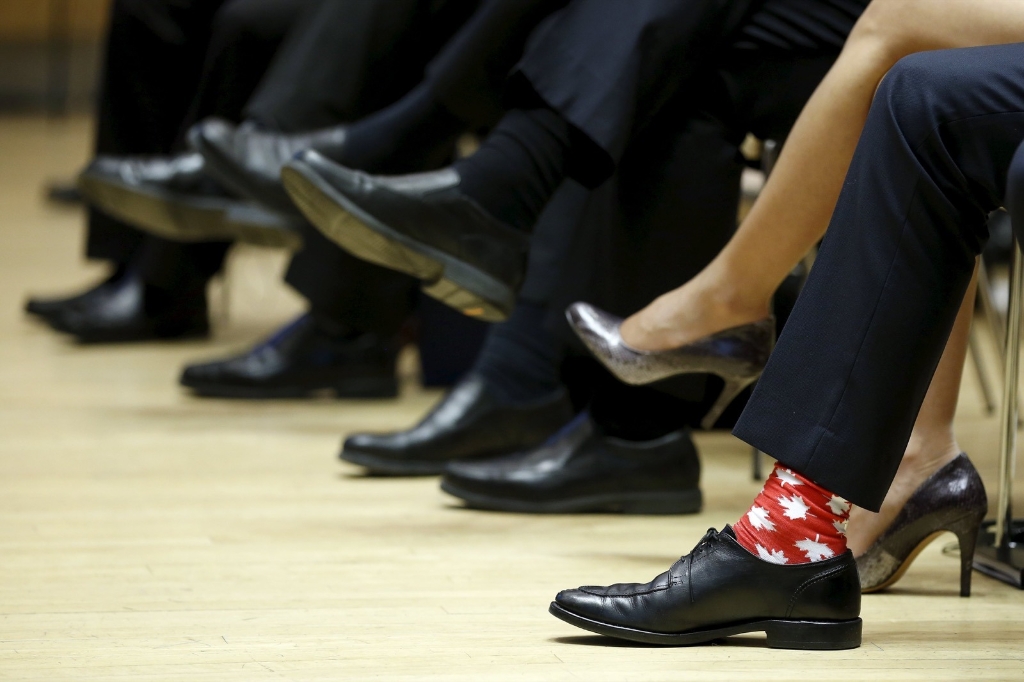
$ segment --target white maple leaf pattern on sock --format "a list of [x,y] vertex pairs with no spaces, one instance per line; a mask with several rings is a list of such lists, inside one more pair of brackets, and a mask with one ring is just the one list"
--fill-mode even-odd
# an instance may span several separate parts
[[775,474],[780,481],[781,488],[788,484],[795,486],[803,485],[803,482],[789,469],[777,468]]
[[787,564],[789,561],[782,550],[769,550],[757,543],[756,546],[759,558],[767,562],[778,564]]
[[818,541],[820,536],[816,535],[815,541],[808,538],[803,540],[796,542],[794,546],[803,551],[810,562],[816,562],[825,559],[832,558],[835,554],[833,550],[827,545]]
[[779,497],[778,502],[784,511],[783,515],[787,518],[794,520],[806,519],[810,508],[802,497],[794,494],[790,497]]
[[833,526],[838,533],[845,536],[847,533],[848,524],[848,520],[841,521],[834,521]]
[[772,532],[776,530],[774,523],[769,520],[769,512],[761,507],[757,506],[753,506],[747,513],[747,518],[753,528],[757,530],[766,530]]
[[833,495],[829,501],[828,505],[833,513],[838,516],[842,516],[850,511],[851,507],[851,504],[843,498]]

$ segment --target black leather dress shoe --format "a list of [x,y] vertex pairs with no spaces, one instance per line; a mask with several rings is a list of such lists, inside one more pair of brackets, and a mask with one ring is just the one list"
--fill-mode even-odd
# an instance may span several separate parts
[[265,399],[309,397],[328,394],[341,398],[386,398],[396,396],[398,391],[395,364],[399,348],[397,343],[383,341],[375,334],[366,333],[341,337],[325,332],[310,315],[303,315],[270,338],[244,354],[218,361],[187,366],[179,381],[198,395],[225,398]]
[[737,634],[765,631],[769,648],[832,650],[856,648],[861,645],[860,589],[855,560],[850,552],[819,562],[786,566],[763,561],[738,544],[730,527],[720,532],[711,528],[692,552],[647,584],[619,584],[606,587],[587,586],[558,593],[549,611],[561,620],[591,632],[632,641],[675,646],[700,644]]
[[118,268],[109,278],[79,294],[71,296],[58,298],[45,298],[33,297],[26,300],[25,311],[29,314],[34,315],[48,322],[72,309],[95,304],[117,291],[118,281],[127,274],[123,268]]
[[406,431],[383,434],[356,434],[346,439],[339,457],[343,460],[366,467],[370,473],[392,475],[437,475],[443,473],[447,463],[456,460],[494,457],[535,447],[547,439],[572,417],[573,411],[565,391],[561,390],[543,399],[519,405],[503,405],[494,398],[484,379],[477,375],[470,375],[458,383],[432,411],[416,426]]
[[78,186],[87,201],[104,212],[156,235],[178,241],[230,241],[236,239],[256,244],[296,249],[302,245],[297,218],[281,214],[231,196],[206,174],[204,158],[196,152],[165,158],[97,157],[79,176]]
[[424,292],[471,317],[489,321],[501,321],[509,315],[525,275],[530,237],[494,219],[459,189],[460,177],[454,169],[404,176],[372,176],[340,166],[313,151],[305,151],[284,167],[282,177],[286,190],[307,218],[325,235],[358,258],[422,279]]
[[207,163],[208,173],[227,188],[241,196],[286,214],[299,214],[281,182],[281,168],[300,151],[314,149],[331,158],[342,153],[347,137],[347,126],[338,126],[305,133],[287,134],[264,130],[249,122],[236,126],[224,120],[214,118],[203,121],[190,129],[188,137],[190,146],[203,155]]
[[103,295],[54,315],[48,320],[55,330],[73,335],[81,343],[120,343],[167,339],[180,339],[206,337],[209,333],[207,303],[204,290],[167,301],[165,296],[159,296],[135,275],[129,274],[116,281]]
[[470,507],[521,513],[556,513],[617,512],[639,514],[681,514],[698,512],[703,501],[699,487],[700,463],[688,430],[677,431],[652,441],[632,442],[601,435],[585,413],[565,427],[559,435],[532,451],[481,462],[454,462],[448,466],[440,488],[465,501]]

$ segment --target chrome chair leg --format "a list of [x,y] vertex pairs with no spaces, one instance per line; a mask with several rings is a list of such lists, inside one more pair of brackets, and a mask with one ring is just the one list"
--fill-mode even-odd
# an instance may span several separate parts
[[1024,588],[1024,539],[1020,523],[1014,524],[1012,509],[1012,488],[1015,470],[1018,422],[1018,394],[1021,327],[1021,311],[1024,300],[1024,261],[1019,246],[1015,241],[1013,251],[1013,268],[1011,275],[1004,355],[1004,375],[1003,398],[1000,416],[1001,439],[1000,450],[1000,477],[995,523],[985,523],[992,530],[984,535],[974,557],[974,568],[985,574],[1020,588]]

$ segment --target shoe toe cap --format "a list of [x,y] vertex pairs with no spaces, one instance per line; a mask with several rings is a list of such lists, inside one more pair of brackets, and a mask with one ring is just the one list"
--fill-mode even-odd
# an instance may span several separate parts
[[591,590],[601,589],[592,587],[583,587],[579,588],[563,590],[556,595],[555,602],[561,608],[574,614],[585,618],[602,621],[607,620],[608,603],[606,599],[601,596],[594,594]]
[[235,131],[235,126],[224,120],[216,118],[211,118],[198,123],[189,130],[188,137],[189,143],[193,149],[200,150],[207,146],[227,147]]

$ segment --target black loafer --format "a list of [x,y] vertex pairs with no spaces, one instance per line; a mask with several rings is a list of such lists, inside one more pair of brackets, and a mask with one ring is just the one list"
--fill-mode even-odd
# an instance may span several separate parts
[[98,157],[79,175],[78,186],[87,201],[100,210],[141,229],[171,240],[188,242],[241,240],[253,244],[298,249],[301,245],[298,220],[233,197],[207,175],[203,158],[198,152],[163,158]]
[[188,136],[190,146],[205,158],[209,175],[238,195],[288,215],[300,215],[281,184],[281,168],[300,151],[314,149],[330,157],[342,153],[347,139],[347,126],[338,126],[304,133],[288,134],[264,130],[249,122],[236,126],[222,119],[212,118],[201,122],[190,129]]
[[205,291],[185,293],[170,301],[163,300],[159,306],[154,304],[151,290],[136,276],[129,274],[116,281],[103,295],[49,317],[50,325],[57,331],[73,335],[80,343],[123,343],[170,339],[202,338],[210,335]]
[[769,648],[828,650],[857,648],[861,643],[860,588],[855,559],[850,552],[819,562],[786,566],[760,560],[737,543],[730,527],[719,533],[711,528],[694,550],[648,584],[619,584],[606,587],[587,586],[558,593],[549,613],[568,623],[602,635],[643,643],[674,646],[694,645],[749,632],[765,632]]
[[179,381],[197,395],[222,398],[265,399],[297,398],[329,395],[340,398],[394,398],[398,392],[395,363],[399,348],[397,343],[383,341],[375,334],[366,333],[338,338],[324,332],[310,315],[304,315],[246,353],[223,360],[187,366]]
[[703,504],[699,487],[700,463],[688,430],[681,430],[652,441],[632,442],[606,436],[599,433],[586,413],[568,424],[558,436],[532,451],[482,462],[453,462],[447,469],[440,488],[446,492],[465,501],[469,507],[511,512],[539,513],[617,512],[639,514],[681,514],[698,512]]
[[32,297],[27,300],[25,306],[25,312],[48,322],[72,310],[92,305],[96,305],[105,298],[116,293],[120,280],[127,275],[124,268],[119,268],[106,279],[81,293],[75,295],[57,298],[50,298]]
[[343,460],[366,467],[370,473],[390,475],[440,475],[450,461],[494,457],[534,447],[543,442],[571,418],[573,411],[565,391],[561,390],[543,399],[524,404],[510,405],[501,404],[492,395],[485,381],[477,375],[470,375],[458,383],[433,410],[416,426],[406,431],[384,434],[356,434],[346,439],[339,457]]
[[372,176],[340,166],[313,151],[305,151],[284,167],[281,175],[287,191],[306,217],[326,236],[358,258],[422,279],[424,292],[469,316],[488,321],[502,321],[509,315],[525,275],[529,245],[529,236],[497,221],[459,190],[460,177],[454,169],[404,176]]

